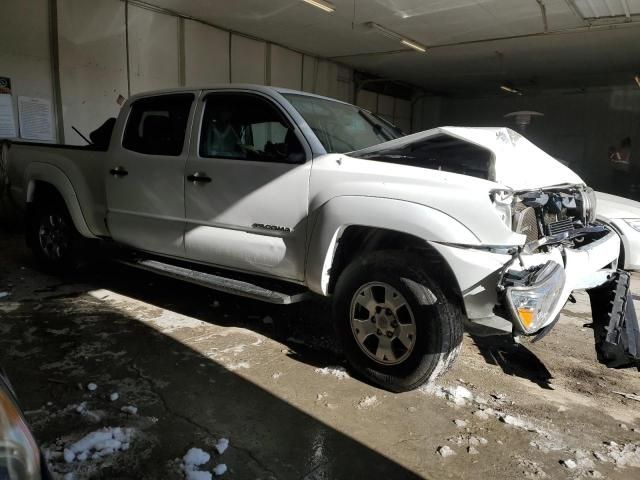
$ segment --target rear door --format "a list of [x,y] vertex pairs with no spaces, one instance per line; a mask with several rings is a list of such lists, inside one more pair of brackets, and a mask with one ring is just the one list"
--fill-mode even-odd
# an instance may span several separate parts
[[183,92],[179,93],[156,95],[135,100],[130,106],[121,142],[111,142],[114,147],[107,162],[106,181],[107,205],[107,223],[112,237],[118,242],[138,249],[171,256],[184,257],[184,226],[185,222],[184,189],[184,172],[188,151],[188,143],[191,119],[190,113],[196,98],[196,92]]
[[302,280],[304,275],[304,262],[308,207],[308,190],[311,161],[311,152],[303,137],[282,108],[271,98],[258,93],[221,91],[203,95],[196,116],[200,125],[199,134],[195,130],[186,171],[185,200],[186,216],[185,245],[188,259],[234,269],[261,273],[282,278]]

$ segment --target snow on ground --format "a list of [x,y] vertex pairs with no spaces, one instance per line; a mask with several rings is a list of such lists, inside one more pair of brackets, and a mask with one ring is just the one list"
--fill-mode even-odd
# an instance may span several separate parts
[[314,372],[324,375],[330,375],[334,376],[340,380],[349,378],[349,375],[344,367],[338,366],[336,367],[332,367],[316,368]]
[[[194,447],[189,449],[183,458],[181,466],[185,474],[185,480],[212,480],[212,473],[201,469],[203,465],[207,464],[211,459],[211,455],[200,448]],[[220,438],[215,447],[219,454],[222,455],[229,445],[229,440],[225,438]],[[219,464],[214,467],[213,472],[216,476],[223,475],[227,470],[226,464]]]

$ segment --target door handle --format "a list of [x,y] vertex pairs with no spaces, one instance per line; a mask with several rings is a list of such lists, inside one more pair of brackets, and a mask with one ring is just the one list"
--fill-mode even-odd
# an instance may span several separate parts
[[116,177],[123,177],[127,175],[128,175],[128,171],[123,167],[119,166],[114,168],[109,171],[110,174]]
[[212,180],[206,173],[202,172],[196,172],[192,174],[191,174],[186,177],[189,182],[198,183],[210,183]]

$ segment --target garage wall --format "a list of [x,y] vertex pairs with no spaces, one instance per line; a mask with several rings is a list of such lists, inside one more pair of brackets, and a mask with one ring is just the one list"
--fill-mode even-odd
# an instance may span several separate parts
[[[64,128],[59,140],[65,143],[81,145],[85,143],[70,127],[75,126],[87,134],[99,126],[108,118],[118,114],[120,106],[116,99],[144,91],[181,86],[203,86],[231,82],[263,84],[303,90],[352,102],[354,89],[353,70],[345,66],[256,39],[223,30],[204,23],[116,0],[4,0],[2,10],[4,18],[13,18],[17,21],[7,22],[0,31],[0,76],[11,77],[17,105],[17,94],[51,99],[55,108],[59,104],[61,113],[55,118]],[[410,103],[390,97],[380,98],[373,111],[379,111],[408,131],[410,120]],[[54,75],[51,35],[57,36],[59,66]],[[57,21],[50,31],[49,9],[54,5]],[[59,85],[59,103],[54,97]]]
[[127,78],[125,16],[124,4],[117,0],[94,0],[90,2],[83,0],[58,0],[58,36],[60,85],[64,132],[65,143],[84,143],[71,127],[79,128],[85,135],[97,128],[107,118],[117,116],[120,107],[117,102],[118,96],[128,97]]
[[18,123],[17,100],[18,96],[29,96],[47,99],[53,101],[53,93],[50,40],[48,0],[3,0],[1,9],[3,21],[0,30],[0,76],[11,78],[16,129]]
[[528,138],[550,154],[566,162],[591,185],[597,189],[614,193],[621,193],[609,165],[608,154],[610,147],[619,147],[623,138],[631,137],[633,159],[640,150],[640,90],[636,87],[603,89],[583,92],[548,92],[533,96],[508,96],[472,99],[442,99],[438,123],[445,125],[492,126],[507,126],[515,128],[513,120],[503,118],[506,113],[521,110],[538,111],[546,115],[541,118],[534,118],[525,133]]
[[365,90],[359,90],[356,104],[361,107],[371,111],[397,126],[406,133],[410,133],[412,130],[411,120],[412,112],[412,105],[410,100],[402,99]]

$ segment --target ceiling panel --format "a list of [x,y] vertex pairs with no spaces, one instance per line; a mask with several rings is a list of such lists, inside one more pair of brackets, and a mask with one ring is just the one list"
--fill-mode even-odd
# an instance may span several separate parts
[[[631,72],[639,68],[640,16],[608,19],[606,28],[595,26],[587,32],[558,35],[556,32],[588,27],[592,20],[586,20],[578,7],[584,2],[608,6],[615,13],[626,1],[631,13],[640,8],[640,0],[522,0],[331,0],[337,11],[328,14],[300,0],[236,0],[232,2],[203,0],[150,0],[153,4],[207,21],[212,24],[325,58],[331,58],[371,73],[403,80],[431,89],[454,91],[470,88],[489,88],[497,82],[508,80],[543,85],[580,81],[581,86],[617,81],[624,82]],[[367,22],[374,22],[430,48],[425,55],[407,49],[396,39],[388,38],[367,26]]]

